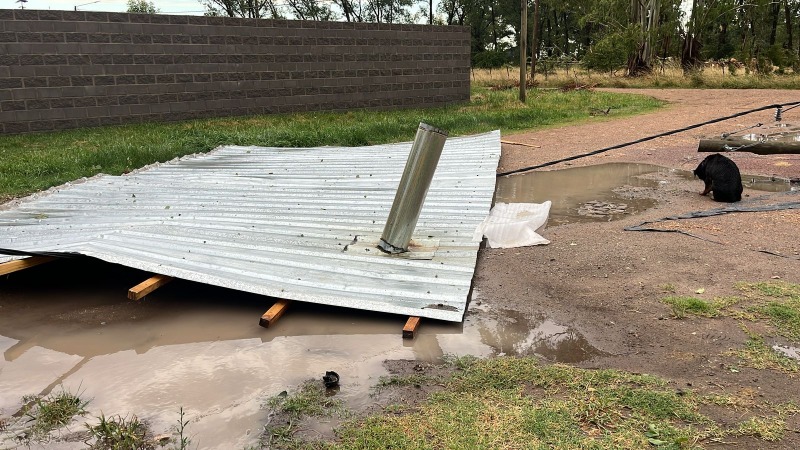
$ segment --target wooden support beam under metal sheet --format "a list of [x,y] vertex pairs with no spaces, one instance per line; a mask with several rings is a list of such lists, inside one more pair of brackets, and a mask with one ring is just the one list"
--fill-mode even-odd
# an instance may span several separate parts
[[23,259],[11,261],[0,264],[0,275],[5,275],[49,262],[57,258],[54,257],[42,256],[34,256]]
[[263,327],[268,328],[274,324],[284,313],[288,307],[291,303],[291,300],[279,299],[267,312],[262,315],[260,320],[259,325]]
[[420,322],[420,317],[411,316],[407,321],[403,329],[402,335],[404,339],[412,339],[415,337],[416,331],[419,326]]
[[155,290],[171,281],[174,278],[164,275],[156,275],[129,289],[128,294],[128,298],[131,300],[139,300]]

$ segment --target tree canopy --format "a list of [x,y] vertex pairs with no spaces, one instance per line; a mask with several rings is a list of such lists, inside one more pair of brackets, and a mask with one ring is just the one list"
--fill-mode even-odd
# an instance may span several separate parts
[[[696,70],[706,61],[712,60],[745,65],[750,70],[765,72],[790,67],[800,69],[800,0],[528,0],[528,30],[535,30],[537,36],[530,36],[532,58],[542,61],[580,63],[589,68],[605,71],[625,70],[630,75],[646,74],[667,60],[679,62],[686,72]],[[291,18],[303,20],[335,20],[353,22],[410,23],[428,23],[431,4],[434,8],[433,23],[469,26],[473,61],[479,67],[495,67],[519,61],[517,45],[521,20],[520,2],[502,0],[438,0],[435,4],[423,0],[203,0],[208,15],[259,18]],[[129,4],[147,4],[147,0],[129,0]],[[541,64],[541,70],[547,70],[549,64]]]

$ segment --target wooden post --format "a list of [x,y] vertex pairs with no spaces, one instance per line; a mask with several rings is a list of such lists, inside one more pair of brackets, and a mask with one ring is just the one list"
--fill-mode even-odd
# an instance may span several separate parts
[[139,300],[158,288],[166,284],[172,280],[172,277],[164,275],[156,275],[129,289],[128,294],[128,298],[132,300]]
[[268,328],[276,322],[284,313],[288,307],[291,303],[291,300],[280,299],[276,301],[276,302],[268,311],[261,316],[259,323],[259,325],[263,327]]
[[698,152],[725,152],[734,151],[747,152],[761,155],[784,154],[800,154],[800,142],[787,142],[769,141],[761,142],[738,139],[718,140],[700,140],[698,150]]
[[5,263],[0,264],[0,276],[12,273],[52,261],[57,258],[45,256],[34,256],[23,259],[10,261]]
[[408,318],[408,319],[403,329],[402,335],[404,339],[413,339],[418,328],[420,323],[420,317],[412,316]]
[[527,69],[527,48],[526,50],[527,42],[527,0],[521,0],[521,24],[519,36],[519,42],[518,44],[520,52],[520,87],[519,98],[521,102],[526,103]]

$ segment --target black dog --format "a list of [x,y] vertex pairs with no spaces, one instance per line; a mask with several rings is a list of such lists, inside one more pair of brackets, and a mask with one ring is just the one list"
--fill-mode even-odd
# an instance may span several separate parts
[[704,181],[706,187],[699,195],[706,195],[713,190],[713,200],[721,202],[736,202],[741,200],[741,195],[743,191],[743,187],[739,170],[735,163],[730,159],[720,154],[712,154],[705,158],[694,171],[695,175]]

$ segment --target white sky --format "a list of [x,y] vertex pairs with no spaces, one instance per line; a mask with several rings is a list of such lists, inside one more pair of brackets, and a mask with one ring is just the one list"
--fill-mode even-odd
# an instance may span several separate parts
[[[78,10],[87,11],[122,12],[127,11],[127,0],[101,0],[94,2],[96,0],[29,0],[25,5],[25,9],[49,10],[47,9],[60,10],[74,10],[77,5]],[[166,14],[203,15],[204,9],[199,0],[153,0],[156,7]],[[20,4],[14,0],[0,0],[0,9],[18,9]],[[91,2],[91,4],[85,4]]]

